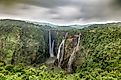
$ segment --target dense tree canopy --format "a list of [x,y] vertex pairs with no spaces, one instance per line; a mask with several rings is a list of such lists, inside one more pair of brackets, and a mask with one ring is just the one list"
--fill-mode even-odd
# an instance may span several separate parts
[[[52,80],[102,80],[120,80],[121,78],[121,27],[121,23],[100,24],[96,24],[89,26],[89,27],[78,30],[69,30],[65,31],[61,30],[61,31],[57,30],[53,30],[52,32],[54,37],[51,38],[56,39],[56,45],[58,49],[59,44],[62,40],[63,36],[67,31],[68,33],[68,39],[76,34],[80,33],[81,32],[82,34],[80,42],[81,42],[80,46],[80,50],[76,57],[76,59],[73,66],[75,67],[74,69],[75,73],[71,74],[67,74],[65,70],[60,69],[55,66],[54,67],[50,69],[51,66],[45,67],[48,65],[41,66],[41,60],[43,63],[46,59],[47,55],[46,53],[48,49],[46,49],[48,45],[47,38],[44,33],[47,33],[46,36],[49,32],[43,32],[45,31],[42,26],[38,26],[31,23],[19,22],[14,22],[16,21],[9,22],[8,20],[6,21],[0,21],[0,73],[0,80]],[[67,52],[66,55],[70,54],[72,52],[73,48],[72,43],[68,41],[67,41],[65,45],[66,46],[68,46],[65,51]],[[38,62],[40,67],[32,67],[32,64],[37,64]],[[56,49],[55,52],[57,52]],[[13,65],[16,64],[18,65]]]

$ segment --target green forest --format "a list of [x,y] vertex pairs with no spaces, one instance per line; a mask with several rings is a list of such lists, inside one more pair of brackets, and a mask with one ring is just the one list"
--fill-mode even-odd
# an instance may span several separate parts
[[[117,23],[97,24],[93,24],[88,26],[81,29],[72,28],[72,27],[63,26],[52,27],[52,25],[46,25],[36,24],[31,22],[12,20],[0,20],[0,80],[120,80],[121,78],[121,23]],[[59,51],[60,48],[60,53]]]

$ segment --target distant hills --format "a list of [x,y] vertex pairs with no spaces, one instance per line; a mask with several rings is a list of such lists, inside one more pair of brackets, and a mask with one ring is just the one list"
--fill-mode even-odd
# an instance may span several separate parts
[[46,23],[42,22],[44,23],[40,22],[26,21],[20,20],[6,19],[1,19],[0,21],[3,22],[7,22],[7,24],[15,24],[13,23],[17,24],[21,24],[20,23],[24,24],[25,23],[35,25],[45,29],[58,30],[65,30],[78,29],[82,29],[82,28],[90,26],[90,24],[86,25],[57,25],[50,23]]
[[40,22],[26,21],[19,20],[7,19],[1,19],[0,22],[5,23],[7,25],[17,24],[18,25],[26,26],[26,24],[29,25],[29,23],[32,27],[32,25],[38,27],[39,27],[45,30],[73,30],[71,29],[75,30],[73,29],[79,29],[91,27],[96,27],[102,25],[100,26],[112,25],[110,26],[117,25],[121,25],[121,22],[116,22],[101,24],[93,24],[79,25],[74,24],[76,25],[57,25],[49,23],[46,23],[42,22],[44,23]]
[[45,23],[37,22],[31,22],[37,25],[44,26],[46,26],[47,28],[47,26],[57,30],[64,30],[77,29],[82,29],[82,28],[90,26],[90,24],[86,25],[67,25],[65,26],[63,25],[64,26],[60,25],[62,26],[49,23]]

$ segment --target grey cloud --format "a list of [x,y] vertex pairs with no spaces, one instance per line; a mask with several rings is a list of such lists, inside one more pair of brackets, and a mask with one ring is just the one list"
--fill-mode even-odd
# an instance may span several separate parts
[[[56,7],[56,6],[62,6],[62,5],[65,5],[68,4],[68,1],[65,0],[0,0],[0,4],[3,4],[5,6],[10,8],[10,6],[9,5],[14,5],[14,8],[17,4],[19,4],[19,3],[28,4],[28,5],[36,5],[36,6],[40,6],[40,7],[47,7],[48,8]],[[8,5],[8,4],[10,4]]]
[[53,19],[59,19],[57,20],[61,19],[69,21],[72,21],[79,18],[77,17],[81,14],[79,9],[77,7],[73,6],[64,6],[62,7],[58,7],[53,10],[49,10],[51,11],[49,13],[55,16],[52,16]]
[[117,9],[119,8],[116,8],[114,2],[111,0],[104,0],[98,1],[100,0],[95,0],[85,1],[87,0],[84,1],[82,0],[82,2],[78,3],[78,8],[80,8],[80,12],[83,14],[80,14],[79,19],[81,19],[86,22],[86,21],[89,22],[95,22],[108,21],[117,20],[121,20],[120,18],[121,18],[120,16],[121,10],[120,11],[121,8]]
[[[36,20],[48,21],[52,22],[57,23],[80,22],[86,23],[87,22],[98,22],[114,20],[121,20],[121,10],[120,6],[121,6],[120,2],[121,0],[0,0],[0,17],[2,17],[4,13],[4,16],[8,17],[8,16],[24,18]],[[5,9],[5,8],[9,8],[10,9]]]

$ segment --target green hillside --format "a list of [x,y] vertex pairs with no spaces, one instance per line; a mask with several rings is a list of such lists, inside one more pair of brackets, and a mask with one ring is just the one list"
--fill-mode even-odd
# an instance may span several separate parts
[[[51,66],[46,67],[46,66],[41,64],[41,60],[42,61],[47,58],[46,49],[47,46],[45,41],[43,29],[35,25],[30,23],[25,23],[27,24],[22,25],[23,22],[13,24],[15,21],[8,23],[10,21],[0,21],[0,60],[1,58],[0,65],[0,80],[120,80],[121,78],[121,23],[117,23],[99,24],[89,25],[91,26],[78,30],[68,30],[69,36],[72,36],[80,32],[82,33],[81,39],[80,50],[78,54],[77,55],[76,60],[74,63],[74,73],[72,74],[67,73],[65,69],[59,69],[58,67],[54,66],[55,67],[50,69]],[[61,37],[63,32],[65,33],[65,31],[61,31],[59,33],[58,29],[55,34],[57,34],[55,38],[59,38],[56,40],[58,40],[57,45],[58,43],[62,39]],[[33,66],[31,65],[35,63],[39,63],[40,67],[31,67]],[[70,49],[66,51],[68,51],[72,49],[72,47],[69,47]],[[32,62],[32,59],[36,59]],[[68,43],[65,44],[68,45]]]
[[[23,22],[23,21],[1,20],[0,23],[0,60],[10,64],[10,63],[14,64],[23,63],[30,65],[30,64],[37,63],[41,61],[43,61],[43,60],[45,56],[43,56],[45,52],[45,48],[44,33],[38,26],[28,23]],[[38,59],[40,60],[37,60]]]
[[121,46],[121,24],[119,23],[115,24],[115,23],[113,24],[93,25],[88,28],[84,30],[83,34],[82,45],[83,46],[82,50],[81,50],[84,55],[82,56],[85,56],[85,60],[83,64],[79,69],[78,71],[81,78],[85,79],[100,80],[120,80],[121,78]]

